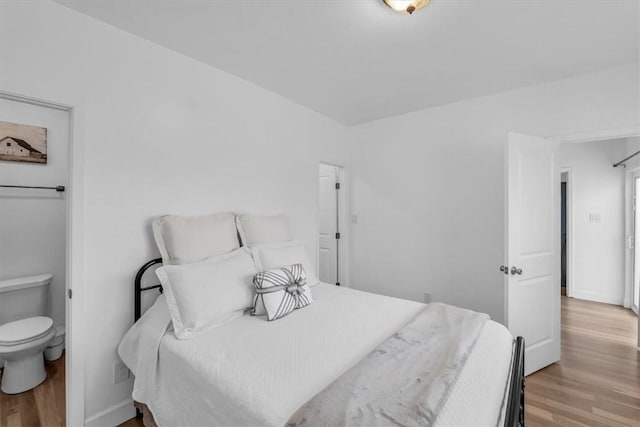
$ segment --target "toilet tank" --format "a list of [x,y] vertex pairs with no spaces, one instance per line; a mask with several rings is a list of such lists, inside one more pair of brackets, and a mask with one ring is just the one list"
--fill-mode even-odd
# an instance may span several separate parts
[[46,316],[47,312],[47,305],[49,293],[49,288],[52,278],[50,274],[39,275],[0,281],[0,325],[12,321],[35,316]]

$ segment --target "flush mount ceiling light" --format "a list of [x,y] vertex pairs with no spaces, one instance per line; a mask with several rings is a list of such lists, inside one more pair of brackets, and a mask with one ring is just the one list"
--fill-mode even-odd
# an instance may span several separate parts
[[420,9],[427,5],[431,0],[384,0],[385,4],[394,10],[403,13],[411,14],[415,11]]

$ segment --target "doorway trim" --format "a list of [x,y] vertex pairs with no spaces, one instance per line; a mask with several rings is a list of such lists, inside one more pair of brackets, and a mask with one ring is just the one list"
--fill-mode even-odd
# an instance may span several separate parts
[[[350,274],[349,261],[350,245],[349,206],[348,202],[349,198],[349,193],[348,176],[345,166],[336,163],[320,160],[316,166],[316,173],[320,164],[337,168],[338,172],[338,181],[340,185],[338,192],[338,220],[340,239],[338,254],[338,282],[344,287],[350,287]],[[320,197],[316,197],[316,217],[315,250],[315,261],[316,269],[319,273],[319,242],[318,238],[320,227],[319,215],[320,209],[319,203]]]
[[566,229],[567,233],[566,244],[566,293],[568,297],[573,297],[574,293],[574,227],[574,221],[573,188],[574,184],[573,179],[573,171],[571,167],[560,167],[560,175],[567,173],[566,198]]
[[[549,139],[562,143],[572,143],[591,142],[605,140],[640,136],[640,126],[632,126],[634,127],[604,129],[560,135],[550,136]],[[629,245],[625,245],[625,298],[623,303],[626,307],[630,302],[627,298],[628,292],[632,291],[633,281],[633,267]],[[631,190],[628,185],[630,180],[628,173],[625,173],[625,235],[630,237],[631,229],[630,223],[632,219],[629,211],[630,207],[629,198]],[[637,347],[640,351],[640,316],[638,316],[638,332]]]
[[[623,304],[624,308],[632,308],[633,302],[633,294],[635,267],[635,252],[638,244],[635,240],[635,214],[633,205],[635,185],[635,177],[640,171],[640,165],[632,169],[625,170],[625,235],[626,239],[625,264],[625,288]],[[631,246],[631,241],[633,241],[633,249]],[[639,333],[639,341],[640,339],[640,331]]]
[[84,264],[83,260],[84,234],[84,172],[85,162],[83,138],[84,106],[82,102],[61,102],[0,90],[0,98],[68,112],[69,122],[68,186],[65,191],[67,199],[66,214],[67,227],[66,244],[66,271],[67,275],[65,313],[66,332],[65,337],[65,395],[66,399],[65,416],[67,425],[85,425],[84,364],[84,306],[83,302]]

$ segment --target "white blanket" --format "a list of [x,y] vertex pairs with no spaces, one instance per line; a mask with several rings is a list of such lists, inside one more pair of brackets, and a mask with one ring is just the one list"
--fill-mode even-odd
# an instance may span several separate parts
[[487,315],[444,304],[434,303],[427,306],[410,322],[386,340],[366,357],[300,408],[287,423],[288,427],[301,426],[433,426],[459,375],[467,361],[488,317]]
[[[171,322],[162,296],[127,334],[120,345],[119,354],[136,376],[133,398],[147,404],[161,427],[177,425],[257,425],[282,426],[299,407],[355,364],[384,340],[412,319],[425,306],[418,303],[322,284],[314,288],[315,303],[275,322],[268,322],[262,317],[242,316],[207,333],[189,340],[177,340],[167,325]],[[475,349],[467,364],[471,366],[478,365],[491,370],[489,378],[497,378],[497,384],[488,384],[479,390],[491,389],[478,407],[486,419],[471,418],[476,424],[494,425],[499,414],[508,369],[509,353],[497,358],[500,364],[495,366],[490,354],[484,354],[481,364],[474,360]],[[503,327],[491,321],[493,334],[488,338],[483,330],[476,347],[496,350],[495,330],[499,330],[501,348],[510,345],[510,336]],[[467,375],[471,381],[460,379],[451,394],[470,400],[465,384],[476,384],[468,389],[474,394],[479,386],[472,381],[480,373],[472,372]],[[457,411],[450,410],[448,401],[442,412],[452,417],[439,417],[439,425],[449,425],[447,419],[461,420]]]

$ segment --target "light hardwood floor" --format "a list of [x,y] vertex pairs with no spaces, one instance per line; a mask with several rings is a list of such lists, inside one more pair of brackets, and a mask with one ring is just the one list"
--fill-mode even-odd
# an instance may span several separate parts
[[[562,297],[562,361],[526,377],[526,406],[527,426],[640,426],[640,353],[636,350],[637,319],[630,311],[616,306],[583,301]],[[0,394],[0,427],[35,426],[64,426],[64,358],[46,365],[49,376],[47,381],[33,390],[17,395]],[[121,426],[141,427],[142,423],[134,418]]]
[[124,423],[119,425],[118,427],[144,427],[143,421],[135,418],[133,418]]
[[32,390],[14,395],[8,395],[0,392],[0,426],[5,427],[39,426],[56,427],[65,425],[65,360],[64,356],[53,362],[44,362],[48,375],[47,380]]
[[562,355],[560,361],[529,376],[526,380],[526,426],[640,426],[640,354],[636,348],[637,330],[637,317],[629,310],[616,306],[573,299],[562,296]]

